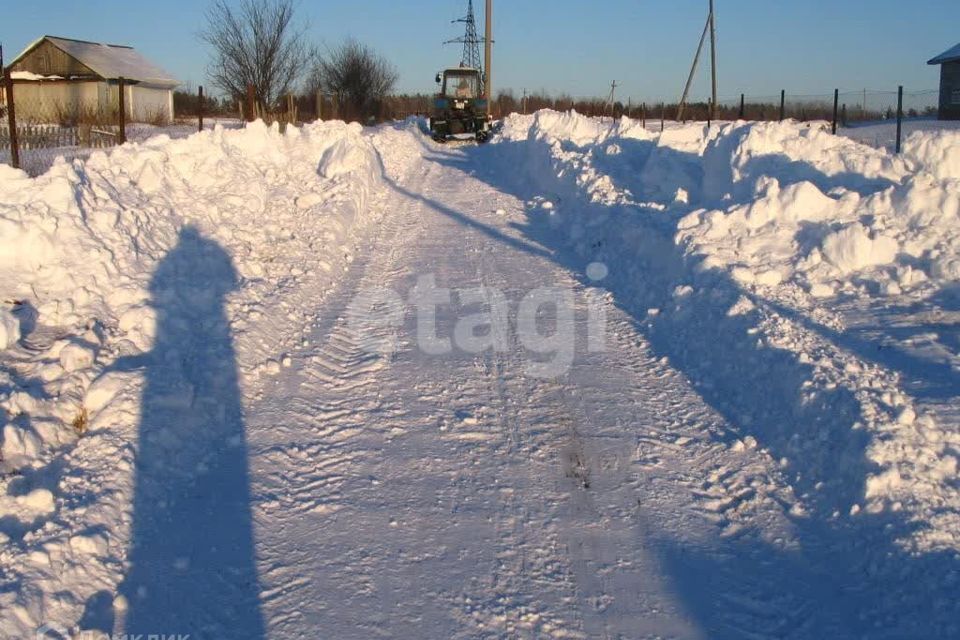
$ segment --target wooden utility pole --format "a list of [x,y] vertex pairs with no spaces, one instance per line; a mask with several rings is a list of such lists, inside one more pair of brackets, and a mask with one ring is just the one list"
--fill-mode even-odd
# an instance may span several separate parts
[[711,54],[712,95],[711,112],[712,117],[718,101],[717,59],[716,44],[716,26],[714,4],[714,0],[710,0],[709,6],[710,24]]
[[678,109],[677,120],[683,120],[684,111],[691,86],[698,67],[700,58],[705,41],[709,33],[711,45],[711,66],[712,88],[712,98],[709,117],[713,117],[713,111],[718,101],[718,91],[716,57],[716,35],[714,5],[714,0],[709,0],[709,11],[707,19],[683,93],[681,97]]
[[493,33],[493,4],[492,0],[486,0],[485,15],[485,55],[484,66],[486,75],[484,84],[487,101],[487,110],[488,116],[492,115],[493,95],[492,41]]
[[693,80],[697,70],[704,43],[706,39],[712,20],[712,13],[708,18],[701,36],[690,73],[687,80],[680,102],[676,119],[682,120],[686,103]]
[[198,132],[202,132],[204,128],[203,118],[204,114],[204,92],[202,84],[198,90]]
[[[615,99],[615,91],[618,85],[615,79],[611,86],[611,90],[607,102],[607,106],[609,106],[612,118],[615,117],[614,103]],[[606,113],[606,106],[605,106],[603,115],[607,114]]]

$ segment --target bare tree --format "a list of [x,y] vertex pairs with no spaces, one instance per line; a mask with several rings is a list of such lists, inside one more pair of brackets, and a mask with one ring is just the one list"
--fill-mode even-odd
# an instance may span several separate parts
[[384,58],[368,47],[352,39],[348,39],[344,43],[320,56],[312,70],[308,84],[313,91],[319,90],[337,96],[346,117],[362,119],[379,116],[383,102],[392,91],[398,79],[399,75],[395,67]]
[[214,57],[209,72],[212,81],[234,99],[242,99],[246,94],[248,84],[254,86],[258,103],[269,108],[274,106],[279,97],[293,90],[294,86],[307,69],[312,57],[304,37],[305,27],[295,22],[294,0],[242,0],[239,5],[231,7],[226,0],[217,0],[207,9],[205,29],[200,37],[214,49]]

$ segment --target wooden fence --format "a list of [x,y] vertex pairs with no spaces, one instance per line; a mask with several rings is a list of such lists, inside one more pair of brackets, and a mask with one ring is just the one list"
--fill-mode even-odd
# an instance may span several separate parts
[[[70,147],[105,148],[117,145],[120,141],[120,126],[105,126],[83,125],[70,127],[48,124],[37,125],[18,125],[16,129],[18,144],[21,151]],[[0,151],[5,151],[10,149],[11,140],[9,127],[0,125]]]

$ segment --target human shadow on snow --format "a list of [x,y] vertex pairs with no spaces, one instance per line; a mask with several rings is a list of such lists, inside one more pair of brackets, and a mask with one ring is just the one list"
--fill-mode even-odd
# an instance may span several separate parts
[[116,369],[144,368],[145,378],[136,460],[129,570],[119,591],[126,597],[128,608],[119,631],[129,634],[190,634],[191,638],[235,638],[256,639],[264,637],[264,624],[260,612],[243,412],[231,334],[225,310],[225,296],[237,287],[237,275],[229,255],[219,245],[188,226],[181,231],[177,246],[164,257],[153,275],[149,288],[158,322],[154,348],[149,354],[120,360]]
[[[606,262],[612,274],[601,284],[650,340],[653,350],[681,370],[705,401],[726,418],[732,432],[719,437],[728,443],[751,435],[776,460],[784,460],[783,476],[806,507],[806,513],[785,513],[798,538],[795,545],[765,541],[758,532],[748,531],[694,545],[654,533],[656,550],[685,609],[709,638],[740,638],[747,634],[803,638],[919,637],[942,638],[957,632],[958,603],[947,595],[960,574],[959,560],[954,553],[911,554],[897,543],[919,528],[904,514],[892,511],[851,515],[851,506],[862,504],[867,477],[879,470],[866,454],[868,435],[856,425],[860,417],[859,403],[851,392],[843,388],[811,390],[808,385],[814,371],[793,353],[767,344],[753,331],[762,310],[731,311],[747,292],[720,270],[703,271],[695,260],[688,259],[672,240],[678,218],[686,211],[589,202],[571,186],[557,180],[557,169],[549,164],[549,146],[543,141],[505,142],[465,150],[460,154],[438,154],[431,159],[463,171],[528,203],[545,194],[556,199],[559,214],[531,208],[526,224],[517,225],[529,241],[551,249],[552,259],[579,277],[586,287],[597,286],[583,275],[587,262]],[[698,166],[700,157],[662,148],[650,158],[676,165]],[[558,227],[565,210],[586,223],[573,244]],[[643,197],[644,186],[636,181],[620,185]],[[606,220],[606,224],[590,225],[591,220]]]

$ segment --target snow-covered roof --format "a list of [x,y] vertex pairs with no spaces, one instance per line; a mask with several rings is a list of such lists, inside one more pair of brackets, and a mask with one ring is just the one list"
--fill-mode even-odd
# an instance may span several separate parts
[[16,80],[41,81],[44,80],[63,80],[63,77],[54,75],[48,76],[37,74],[27,71],[13,71],[10,75],[11,79]]
[[172,75],[148,60],[130,46],[106,44],[49,36],[44,36],[27,47],[13,62],[18,62],[43,41],[48,41],[93,71],[102,78],[112,80],[122,77],[127,80],[173,87],[180,83]]
[[960,61],[960,44],[957,45],[940,55],[928,61],[928,64],[933,65],[938,65],[956,61]]

